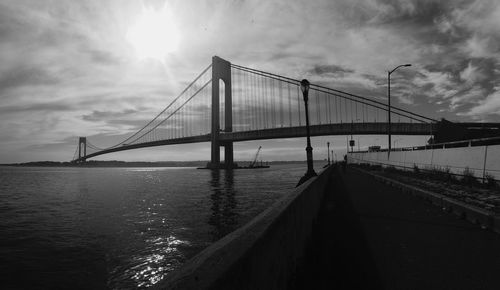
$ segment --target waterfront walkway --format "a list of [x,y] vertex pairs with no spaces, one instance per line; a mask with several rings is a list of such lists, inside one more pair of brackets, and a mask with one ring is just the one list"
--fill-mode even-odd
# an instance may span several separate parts
[[320,221],[314,230],[313,241],[308,249],[307,259],[298,273],[295,285],[298,289],[477,289],[500,289],[500,235],[480,228],[451,214],[447,213],[423,200],[383,184],[368,175],[351,168],[344,174],[332,178],[332,183],[320,216]]

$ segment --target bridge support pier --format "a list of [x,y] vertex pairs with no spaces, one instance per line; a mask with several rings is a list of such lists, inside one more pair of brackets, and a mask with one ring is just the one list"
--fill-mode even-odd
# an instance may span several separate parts
[[[221,130],[220,125],[220,80],[223,80],[224,90],[224,132],[232,132],[232,98],[231,75],[231,63],[216,56],[212,57],[212,109],[211,138],[211,160],[207,165],[208,168],[216,169],[223,168],[231,168],[235,167],[234,163],[233,148],[233,142],[226,142],[222,143],[219,139],[219,135]],[[220,147],[224,146],[224,163],[221,165],[220,158]]]
[[227,168],[231,168],[235,167],[233,151],[233,142],[228,142],[223,145],[224,147],[224,167]]
[[86,160],[86,137],[79,137],[78,150],[78,159],[82,161],[80,162],[85,162]]

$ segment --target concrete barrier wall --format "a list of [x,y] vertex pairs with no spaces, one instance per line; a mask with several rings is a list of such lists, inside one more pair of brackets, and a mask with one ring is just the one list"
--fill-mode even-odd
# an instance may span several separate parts
[[159,289],[287,289],[292,278],[298,262],[303,256],[306,245],[311,236],[313,224],[318,216],[324,195],[334,168],[330,167],[323,171],[318,177],[311,179],[285,196],[244,226],[211,245],[173,272],[162,282],[154,288]]
[[363,163],[380,164],[384,166],[391,166],[409,168],[413,168],[414,164],[421,168],[449,168],[452,173],[462,174],[466,168],[474,172],[475,177],[482,178],[484,174],[489,174],[495,177],[495,179],[500,180],[500,145],[492,145],[488,146],[483,146],[421,150],[407,151],[394,151],[389,154],[386,152],[354,152],[348,154],[348,162],[355,163]]

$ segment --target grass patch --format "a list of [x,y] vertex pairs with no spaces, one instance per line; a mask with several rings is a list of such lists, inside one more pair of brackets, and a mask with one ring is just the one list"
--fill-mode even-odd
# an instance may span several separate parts
[[475,178],[474,172],[467,167],[466,167],[464,171],[463,172],[461,182],[465,185],[466,185],[470,187],[477,186],[480,184],[476,177]]
[[420,175],[421,173],[421,171],[419,167],[415,164],[413,166],[413,171],[416,175]]
[[494,176],[489,173],[486,173],[485,176],[485,182],[487,187],[492,188],[496,188],[498,187],[498,183],[494,177]]

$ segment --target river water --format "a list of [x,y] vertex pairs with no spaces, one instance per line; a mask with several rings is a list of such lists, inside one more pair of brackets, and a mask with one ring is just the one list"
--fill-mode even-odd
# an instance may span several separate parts
[[305,171],[304,165],[277,165],[267,169],[222,171],[198,170],[191,168],[68,168],[0,167],[0,289],[130,289],[151,286],[164,278],[170,272],[213,242],[247,222],[293,188]]

